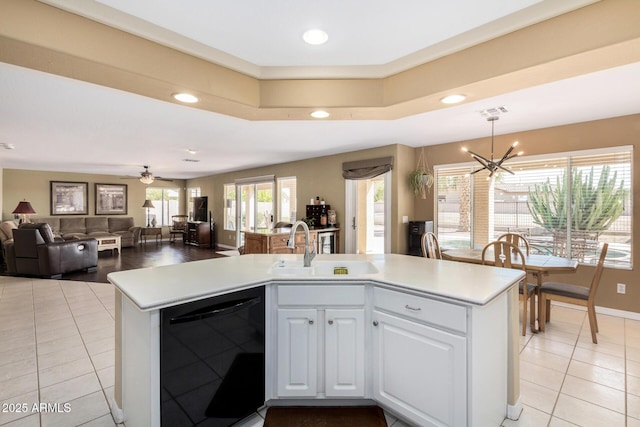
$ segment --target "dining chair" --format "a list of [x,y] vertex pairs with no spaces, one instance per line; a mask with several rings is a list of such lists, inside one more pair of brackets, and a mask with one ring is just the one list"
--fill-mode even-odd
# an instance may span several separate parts
[[501,235],[495,240],[500,241],[505,241],[514,245],[520,248],[524,248],[526,255],[530,255],[530,246],[528,241],[524,235],[517,233],[505,233]]
[[544,332],[546,322],[548,322],[550,317],[550,300],[582,306],[587,307],[588,316],[593,344],[597,344],[597,339],[596,334],[598,330],[595,308],[595,298],[603,270],[604,262],[608,248],[608,243],[604,243],[600,255],[593,278],[589,287],[573,284],[569,284],[554,282],[545,282],[540,286],[539,295],[541,299],[541,313],[539,314],[540,330]]
[[[482,263],[486,265],[489,249],[493,248],[493,261],[495,266],[505,268],[512,268],[521,269],[526,272],[526,267],[525,256],[519,247],[512,243],[505,241],[494,241],[486,245],[482,251]],[[536,285],[532,283],[528,283],[525,277],[519,284],[519,290],[520,298],[523,304],[522,329],[522,335],[525,337],[528,317],[527,310],[533,317],[535,314],[535,301]],[[514,258],[521,262],[514,263]]]
[[442,255],[437,237],[433,232],[424,232],[421,237],[421,242],[422,256],[434,259],[442,259]]

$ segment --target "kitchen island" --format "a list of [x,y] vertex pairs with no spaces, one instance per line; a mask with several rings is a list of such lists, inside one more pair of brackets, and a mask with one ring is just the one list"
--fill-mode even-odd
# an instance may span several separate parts
[[[283,227],[285,228],[266,229],[262,229],[251,232],[246,230],[245,235],[244,254],[297,254],[304,252],[304,234],[301,230],[295,234],[295,242],[296,248],[292,249],[287,247],[287,243],[290,235],[291,227]],[[338,253],[340,244],[340,229],[332,226],[321,228],[311,228],[309,231],[309,240],[318,254],[325,253]]]
[[303,268],[301,255],[248,255],[112,273],[107,277],[116,287],[116,384],[114,416],[132,426],[161,426],[160,341],[160,320],[163,309],[254,288],[265,288],[265,401],[267,405],[340,403],[351,404],[375,402],[407,421],[419,425],[500,425],[504,417],[517,417],[520,409],[518,382],[518,293],[516,285],[524,274],[518,271],[399,255],[345,255],[318,255],[310,268]]

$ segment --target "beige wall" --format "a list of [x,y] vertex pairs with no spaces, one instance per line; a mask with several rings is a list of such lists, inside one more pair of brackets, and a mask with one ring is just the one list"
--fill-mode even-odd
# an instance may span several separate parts
[[[295,176],[297,180],[297,218],[304,217],[305,207],[311,197],[321,196],[336,211],[338,220],[341,227],[345,225],[345,182],[342,176],[342,162],[390,156],[394,157],[394,167],[392,174],[391,252],[405,253],[407,244],[406,234],[407,230],[406,224],[401,223],[402,215],[413,216],[413,197],[406,182],[406,178],[413,163],[414,149],[399,145],[390,145],[383,147],[303,160],[188,180],[187,187],[201,187],[202,195],[209,196],[210,209],[217,224],[217,242],[224,245],[235,246],[235,232],[223,230],[222,218],[223,200],[223,184],[233,183],[235,179],[274,174],[277,178]],[[344,251],[344,237],[340,238],[341,253]]]
[[[50,181],[88,182],[88,202],[89,216],[95,215],[95,183],[112,184],[127,184],[128,202],[127,216],[133,217],[136,225],[142,226],[146,225],[146,209],[141,207],[145,200],[145,190],[146,186],[136,179],[129,179],[125,180],[113,175],[99,175],[59,172],[35,171],[11,169],[4,169],[2,175],[2,220],[14,219],[12,212],[20,201],[24,199],[28,200],[36,212],[35,217],[46,217],[51,215],[50,208]],[[184,180],[176,180],[172,182],[164,181],[157,181],[153,183],[152,187],[161,187],[182,188],[181,200],[185,200]]]
[[[209,196],[209,203],[218,227],[217,243],[235,246],[235,232],[222,231],[223,183],[233,183],[235,179],[271,174],[281,177],[296,176],[298,187],[298,217],[302,216],[309,198],[320,195],[337,211],[339,224],[344,225],[345,185],[341,172],[342,162],[388,156],[394,156],[392,180],[391,251],[395,253],[405,253],[407,248],[407,224],[402,224],[402,216],[408,216],[410,220],[433,220],[434,190],[425,200],[414,197],[407,183],[408,175],[415,166],[420,149],[395,144],[382,147],[234,172],[188,180],[172,182],[155,182],[154,186],[174,187],[178,185],[201,188],[202,196]],[[503,152],[516,138],[527,155],[534,155],[627,145],[637,148],[640,143],[640,114],[616,118],[496,136],[495,152]],[[49,216],[49,180],[85,181],[89,183],[89,211],[92,216],[95,210],[93,183],[127,183],[129,200],[128,216],[134,216],[136,224],[145,225],[145,210],[140,207],[144,201],[144,185],[135,180],[124,181],[115,176],[14,170],[5,168],[2,174],[2,220],[13,218],[11,212],[21,199],[28,199],[40,216]],[[640,278],[636,271],[606,268],[604,273],[597,299],[597,305],[634,312],[640,312]],[[490,150],[490,137],[423,147],[430,165],[467,162],[470,158],[460,150],[463,145],[474,148],[481,153]],[[593,273],[593,267],[580,266],[576,274],[551,276],[552,280],[588,283]],[[634,204],[633,242],[640,242],[640,205]],[[634,173],[634,201],[640,193],[640,177]],[[616,293],[616,283],[626,283],[628,292],[623,296]],[[634,267],[638,263],[640,254],[635,250],[633,258]],[[633,162],[639,165],[638,150],[634,149]],[[341,251],[344,251],[344,239],[341,239]]]
[[[525,151],[525,156],[620,146],[633,146],[633,165],[640,165],[640,114],[615,118],[495,136],[495,153],[503,153],[514,140],[520,141],[520,148]],[[634,312],[640,312],[640,276],[635,268],[640,261],[640,251],[636,249],[633,254],[633,270],[605,268],[597,298],[596,305]],[[490,137],[485,138],[424,147],[430,165],[450,164],[470,161],[468,155],[461,151],[463,145],[479,153],[488,153],[490,149]],[[586,284],[590,282],[594,269],[588,266],[580,266],[576,274],[557,275],[544,279],[569,282],[573,281]],[[416,199],[416,216],[428,219],[434,219],[434,201],[432,197],[425,200]],[[637,242],[640,242],[640,203],[633,203],[633,236],[634,248],[638,248]],[[633,202],[640,196],[640,174],[633,174]],[[623,283],[627,285],[625,295],[617,294],[616,283]]]

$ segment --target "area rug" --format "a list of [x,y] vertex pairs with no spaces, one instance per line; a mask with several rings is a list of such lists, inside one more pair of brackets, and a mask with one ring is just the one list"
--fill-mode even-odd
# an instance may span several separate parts
[[264,424],[264,427],[377,427],[387,427],[383,410],[377,406],[365,406],[363,407],[270,407],[267,411]]

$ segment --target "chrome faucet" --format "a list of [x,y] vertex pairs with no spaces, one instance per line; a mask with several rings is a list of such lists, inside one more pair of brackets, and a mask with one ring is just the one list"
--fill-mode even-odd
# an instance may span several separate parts
[[310,238],[309,229],[306,223],[302,221],[296,221],[292,226],[289,238],[287,243],[287,247],[291,249],[295,249],[295,236],[298,226],[302,226],[305,234],[304,260],[304,267],[311,267],[311,262],[316,255],[315,244],[311,251],[309,251],[309,240]]

